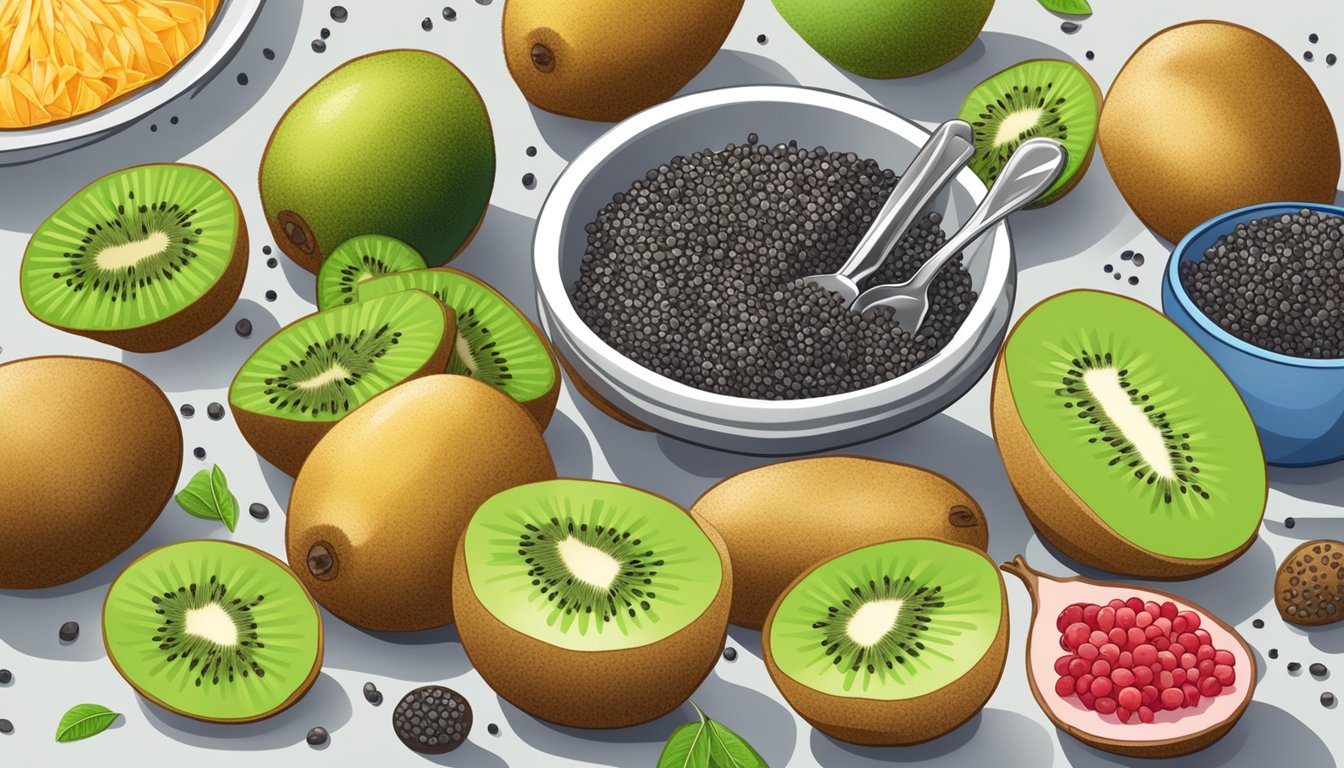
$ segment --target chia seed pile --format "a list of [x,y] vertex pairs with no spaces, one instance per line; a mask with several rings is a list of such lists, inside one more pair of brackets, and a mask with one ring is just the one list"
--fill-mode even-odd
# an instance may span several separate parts
[[1301,358],[1328,359],[1344,357],[1344,217],[1305,210],[1294,214],[1261,218],[1241,224],[1207,250],[1202,261],[1180,263],[1180,280],[1196,306],[1217,325],[1243,341],[1273,352]]
[[[880,309],[866,319],[844,307],[839,296],[800,280],[809,275],[833,272],[844,263],[894,188],[897,174],[853,153],[801,148],[795,142],[767,146],[752,133],[745,144],[673,157],[615,196],[586,227],[587,246],[572,300],[580,316],[598,336],[634,362],[684,384],[719,394],[770,400],[809,398],[853,391],[896,378],[925,362],[947,344],[966,318],[976,298],[969,274],[958,257],[945,265],[930,286],[930,313],[916,335],[900,330],[890,309]],[[945,241],[938,214],[930,213],[915,222],[884,265],[860,287],[907,280]]]
[[466,740],[472,726],[472,714],[470,705],[460,694],[446,687],[431,685],[416,689],[405,695],[398,704],[393,713],[393,726],[400,740],[413,751],[424,754],[442,754],[457,748]]

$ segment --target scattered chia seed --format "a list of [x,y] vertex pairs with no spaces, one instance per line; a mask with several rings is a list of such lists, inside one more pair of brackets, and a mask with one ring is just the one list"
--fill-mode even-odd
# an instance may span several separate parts
[[1291,529],[1295,527],[1295,518],[1291,517],[1287,517],[1284,521],[1285,528]]
[[249,513],[254,519],[261,520],[266,520],[269,516],[269,509],[265,504],[259,503],[252,503],[249,507]]
[[1070,21],[1065,21],[1060,24],[1061,31],[1067,34],[1074,34],[1081,28],[1078,23]]
[[1315,44],[1319,42],[1319,36],[1315,33],[1311,33],[1308,37],[1309,43]]
[[528,146],[525,151],[525,154],[529,157],[535,157],[538,152],[537,148],[534,146]]
[[191,418],[195,412],[195,408],[190,404],[183,404],[179,407],[179,411],[182,416],[186,418]]
[[1103,271],[1108,274],[1112,273],[1114,270],[1114,266],[1110,264],[1106,264],[1103,268]]
[[1268,658],[1273,659],[1271,660],[1279,658],[1279,653],[1277,649],[1271,648],[1268,652]]
[[321,727],[314,727],[307,733],[306,740],[308,744],[315,747],[325,745],[328,741],[329,735],[326,729]]
[[251,321],[246,318],[241,318],[235,325],[235,333],[242,338],[247,338],[251,335],[253,328]]
[[1123,261],[1130,261],[1134,255],[1134,251],[1130,250],[1124,250],[1120,255],[1120,259]]
[[267,259],[266,263],[267,267],[273,269],[278,266],[278,260],[273,257]]
[[348,18],[348,12],[346,8],[337,4],[330,9],[330,16],[332,20],[338,23],[344,23]]
[[275,56],[275,52],[269,48],[263,48],[262,55],[267,60],[274,60]]
[[249,81],[248,76],[244,73],[239,72],[237,76],[237,81],[239,85],[246,86]]
[[498,735],[500,731],[498,725],[494,723],[490,723],[487,727],[487,732],[491,735]]
[[7,734],[12,733],[13,729],[13,725],[11,721],[7,719],[0,719],[0,733]]
[[736,649],[731,647],[726,647],[722,654],[724,659],[729,662],[733,662],[738,658],[738,653]]
[[1132,258],[1132,262],[1135,267],[1142,267],[1145,262],[1145,256],[1141,253],[1135,253]]
[[525,188],[530,190],[536,188],[536,178],[534,174],[530,173],[526,173],[522,178],[522,183]]
[[13,678],[12,672],[7,669],[0,669],[0,685],[7,685],[12,682]]
[[1183,261],[1180,265],[1181,281],[1195,305],[1224,330],[1250,344],[1279,354],[1314,359],[1344,357],[1344,217],[1304,209],[1294,214],[1260,218],[1240,224],[1205,251],[1201,262]]
[[1130,276],[1128,279],[1128,283],[1132,286],[1139,284],[1139,278],[1136,276]]
[[1329,692],[1323,692],[1320,696],[1321,705],[1327,708],[1332,708],[1335,704],[1335,697],[1333,693]]
[[1298,662],[1290,662],[1287,666],[1287,670],[1291,673],[1295,674],[1301,671],[1301,664]]
[[1113,274],[1114,279],[1118,281],[1122,279],[1122,275],[1117,272]]
[[263,255],[268,255],[272,253],[272,248],[268,245],[263,245],[262,250]]
[[[853,153],[801,148],[795,142],[766,146],[752,133],[746,143],[675,157],[650,171],[601,209],[586,227],[588,243],[574,291],[574,308],[599,336],[636,363],[689,386],[721,394],[773,400],[815,397],[856,390],[898,377],[927,361],[950,340],[976,301],[969,274],[957,259],[943,268],[930,287],[930,315],[915,335],[900,330],[887,309],[865,318],[844,308],[836,295],[800,280],[807,275],[834,272],[847,258],[896,184],[897,174]],[[937,212],[917,220],[882,267],[863,286],[907,280],[945,241]]]
[[1316,662],[1318,663],[1313,663],[1309,666],[1308,670],[1313,677],[1320,678],[1325,678],[1328,674],[1328,668],[1322,663]]
[[768,36],[764,34],[759,34],[756,38],[756,42],[761,45],[765,45],[768,44]]
[[442,12],[442,15],[445,20],[451,22],[456,20],[457,14],[453,8],[449,7],[445,7]]
[[157,132],[158,128],[156,124],[151,124],[150,127],[151,132]]
[[477,0],[478,5],[487,6],[491,4],[491,0]]
[[1089,50],[1085,54],[1086,59],[1091,60],[1095,59],[1095,55],[1093,51]]
[[80,627],[78,623],[74,621],[69,621],[62,624],[58,631],[58,638],[63,642],[71,643],[77,640],[80,633]]
[[1336,54],[1332,53],[1326,56],[1326,62],[1327,66],[1334,66],[1337,62],[1337,58]]
[[1253,620],[1252,625],[1254,628],[1259,629],[1263,628],[1265,626],[1265,622],[1261,619],[1257,619]]
[[424,754],[441,754],[453,750],[466,741],[472,725],[472,714],[470,704],[458,693],[445,687],[430,685],[413,690],[401,699],[394,711],[393,722],[394,730],[402,742],[413,751]]
[[431,31],[433,28],[433,20],[429,17],[424,17],[421,23],[421,28],[425,31]]
[[170,119],[170,124],[175,125],[179,124],[179,118],[176,116],[172,116]]
[[217,402],[212,402],[207,407],[207,414],[210,420],[217,421],[223,419],[225,412],[223,405]]
[[320,54],[326,52],[327,46],[325,42],[319,39],[314,39],[311,43],[311,47],[313,51]]
[[267,290],[264,295],[266,300],[270,303],[278,299],[278,294],[273,290]]
[[1303,53],[1304,60],[1309,62],[1313,61],[1314,57],[1312,51],[1308,50]]
[[365,700],[376,706],[382,703],[383,697],[381,693],[373,682],[366,682],[363,687],[363,693]]
[[197,447],[193,449],[193,455],[199,460],[203,460],[206,456],[206,450],[202,447]]
[[319,35],[320,39],[326,40],[330,37],[331,33],[329,28],[320,28]]

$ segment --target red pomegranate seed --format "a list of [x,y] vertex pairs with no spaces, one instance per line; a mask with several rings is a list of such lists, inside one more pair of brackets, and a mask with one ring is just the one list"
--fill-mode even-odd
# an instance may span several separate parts
[[1089,625],[1089,627],[1096,628],[1096,617],[1101,607],[1101,606],[1094,604],[1089,604],[1083,608],[1083,621]]
[[1118,647],[1124,647],[1128,641],[1128,636],[1125,630],[1118,627],[1113,627],[1108,633],[1108,641]]
[[1109,677],[1095,677],[1091,682],[1089,689],[1092,694],[1098,697],[1109,696],[1112,692],[1114,687]]
[[1190,669],[1196,666],[1198,662],[1197,657],[1192,653],[1186,652],[1181,655],[1180,659],[1181,667],[1185,669]]
[[1095,703],[1096,697],[1089,693],[1081,693],[1078,697],[1085,708],[1092,710]]
[[1178,633],[1188,631],[1189,629],[1186,619],[1182,616],[1178,616],[1172,620],[1172,630]]
[[1164,709],[1169,710],[1176,710],[1186,701],[1181,689],[1168,687],[1160,693],[1160,700]]
[[1126,606],[1133,610],[1136,614],[1140,612],[1144,611],[1144,602],[1141,598],[1135,597],[1130,597],[1126,602]]
[[1205,659],[1198,663],[1193,671],[1198,673],[1198,676],[1202,678],[1212,676],[1215,665],[1214,659]]
[[1156,685],[1161,692],[1172,688],[1176,686],[1173,675],[1173,672],[1164,670],[1157,675]]
[[1214,677],[1206,677],[1200,681],[1198,687],[1201,694],[1207,697],[1211,697],[1218,696],[1222,691],[1223,686]]
[[1184,669],[1179,668],[1171,672],[1174,687],[1179,687],[1186,683],[1188,679],[1188,675]]
[[1120,650],[1118,646],[1112,643],[1107,643],[1099,647],[1099,655],[1104,658],[1109,662],[1114,663],[1118,661]]
[[1104,659],[1100,658],[1093,662],[1090,672],[1097,677],[1109,677],[1111,673],[1111,664]]
[[1141,722],[1146,723],[1152,723],[1154,720],[1154,711],[1148,706],[1143,706],[1138,709],[1138,714]]
[[1160,699],[1160,691],[1156,686],[1150,685],[1146,685],[1141,688],[1142,704],[1148,707],[1154,706]]
[[1068,674],[1069,665],[1074,656],[1070,655],[1064,655],[1057,658],[1054,664],[1054,669],[1057,674],[1062,675]]
[[1191,611],[1183,611],[1178,614],[1178,618],[1185,618],[1186,622],[1186,626],[1188,630],[1193,631],[1199,628],[1201,624],[1201,620],[1198,614]]
[[1080,658],[1090,662],[1098,657],[1099,653],[1097,646],[1089,642],[1085,642],[1078,647],[1077,654]]
[[1101,631],[1109,633],[1111,629],[1115,626],[1115,608],[1108,606],[1099,611],[1097,617],[1097,628]]
[[1158,628],[1163,635],[1169,635],[1173,630],[1172,621],[1164,616],[1153,621],[1152,625]]
[[1148,639],[1144,630],[1137,627],[1130,627],[1126,633],[1126,646],[1131,649],[1135,648],[1147,642]]
[[1078,692],[1090,692],[1091,685],[1095,678],[1094,676],[1090,674],[1085,674],[1076,679],[1075,687]]
[[1134,626],[1135,618],[1135,612],[1132,608],[1126,606],[1116,609],[1115,614],[1116,625],[1124,629],[1128,629]]
[[1153,624],[1153,617],[1145,612],[1141,612],[1136,614],[1135,626],[1144,629]]
[[1160,651],[1168,650],[1171,643],[1169,638],[1166,636],[1159,636],[1151,640],[1152,644]]
[[1136,685],[1142,687],[1150,684],[1154,678],[1154,674],[1151,668],[1147,666],[1136,666],[1133,670]]
[[1088,640],[1091,630],[1085,623],[1080,622],[1076,622],[1065,628],[1063,638],[1067,649],[1076,649],[1081,645]]
[[1132,687],[1126,687],[1121,689],[1116,698],[1119,705],[1130,710],[1137,710],[1142,704],[1142,695],[1139,689]]
[[1212,661],[1214,658],[1216,653],[1212,646],[1208,645],[1199,645],[1196,651],[1196,657],[1201,663],[1207,660]]
[[1199,648],[1202,644],[1199,638],[1192,632],[1185,632],[1178,635],[1177,639],[1185,649],[1192,652]]
[[1161,606],[1157,603],[1153,601],[1146,601],[1144,610],[1150,614],[1155,619],[1161,616]]
[[1068,673],[1075,678],[1080,677],[1087,672],[1090,667],[1089,662],[1081,658],[1074,657],[1069,661]]
[[1151,644],[1145,643],[1135,647],[1133,654],[1135,665],[1148,666],[1157,661],[1158,653],[1157,649]]
[[1057,679],[1055,686],[1055,692],[1061,697],[1066,698],[1075,694],[1075,682],[1074,678],[1067,676],[1062,676]]
[[1118,668],[1110,671],[1110,676],[1114,685],[1120,688],[1131,686],[1136,682],[1136,676],[1131,670],[1123,668]]
[[1187,683],[1182,686],[1182,690],[1185,698],[1185,705],[1188,707],[1194,707],[1198,705],[1200,698],[1200,692],[1194,685]]
[[1177,607],[1172,601],[1164,601],[1160,607],[1160,615],[1169,621],[1175,619],[1179,612]]
[[1211,637],[1207,630],[1201,629],[1197,629],[1194,633],[1201,644],[1211,644]]
[[1098,697],[1095,702],[1095,708],[1098,713],[1105,715],[1113,714],[1117,708],[1116,702],[1113,698],[1107,697]]
[[1215,663],[1221,665],[1225,665],[1231,667],[1235,665],[1235,658],[1231,652],[1223,650],[1219,650],[1214,652],[1212,657]]
[[1217,680],[1222,686],[1230,686],[1236,681],[1235,673],[1232,667],[1224,665],[1216,665],[1213,672],[1213,678]]
[[1099,630],[1093,630],[1088,638],[1088,642],[1099,647],[1109,642],[1109,635],[1106,633]]
[[1134,666],[1133,661],[1133,654],[1129,651],[1122,651],[1119,656],[1116,665],[1121,668],[1130,669]]
[[1125,601],[1118,598],[1114,598],[1109,601],[1108,605],[1112,610],[1117,609],[1125,605]]
[[1066,628],[1072,624],[1082,622],[1083,613],[1081,604],[1073,604],[1064,609],[1057,620],[1057,627],[1058,631],[1063,632]]
[[1178,659],[1170,650],[1163,650],[1158,652],[1158,661],[1161,665],[1163,669],[1168,671],[1176,669],[1178,665]]
[[1133,715],[1132,711],[1121,706],[1117,707],[1115,714],[1122,723],[1128,723]]

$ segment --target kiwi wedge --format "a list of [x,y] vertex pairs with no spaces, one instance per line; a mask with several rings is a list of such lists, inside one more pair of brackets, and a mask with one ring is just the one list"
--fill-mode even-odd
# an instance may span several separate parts
[[154,352],[176,347],[200,335],[224,317],[239,296],[246,271],[248,240],[243,214],[234,195],[220,179],[203,168],[178,163],[135,166],[97,179],[64,203],[36,229],[22,258],[19,289],[28,312],[45,324],[135,352]]
[[1062,143],[1067,152],[1067,161],[1057,180],[1028,207],[1041,207],[1057,200],[1068,192],[1080,181],[1090,164],[1096,139],[1102,101],[1100,89],[1089,74],[1072,62],[1050,59],[1036,59],[1022,62],[993,75],[976,86],[965,99],[958,117],[973,126],[975,152],[968,165],[988,185],[994,182],[1009,158],[1020,144],[1030,138],[1042,137],[1054,139]]
[[358,295],[361,300],[408,290],[421,290],[431,293],[457,314],[457,336],[447,372],[476,378],[500,390],[524,406],[544,429],[552,416],[558,396],[560,379],[555,355],[548,341],[531,320],[493,287],[469,274],[450,267],[409,271],[372,279],[358,285]]
[[316,603],[286,565],[263,551],[235,543],[213,540],[197,540],[165,545],[135,559],[111,584],[103,607],[103,634],[108,656],[119,673],[145,698],[180,715],[211,722],[234,723],[250,722],[270,717],[293,705],[309,690],[320,672],[323,653],[322,621]]
[[591,728],[623,727],[653,720],[682,704],[715,665],[725,638],[732,587],[730,561],[722,537],[698,517],[662,497],[631,487],[598,481],[558,479],[514,487],[488,498],[468,523],[454,560],[453,603],[461,642],[477,671],[498,694],[529,714],[562,725]]
[[1265,509],[1268,485],[1264,457],[1255,426],[1239,394],[1216,364],[1177,326],[1145,304],[1115,294],[1078,290],[1052,296],[1027,312],[1014,329],[999,356],[993,385],[992,420],[995,438],[1009,477],[1030,521],[1042,536],[1068,556],[1094,568],[1147,578],[1183,578],[1211,571],[1232,561],[1253,544]]
[[426,263],[420,254],[408,245],[397,239],[381,235],[365,235],[350,239],[339,246],[323,261],[318,273],[317,300],[319,308],[325,310],[339,305],[353,303],[357,298],[356,290],[360,284],[374,277],[392,273],[426,268]]
[[839,740],[868,745],[907,745],[933,739],[958,727],[981,709],[997,687],[1007,655],[1009,616],[1004,584],[996,565],[980,550],[938,539],[912,537],[861,547],[814,565],[783,592],[766,619],[761,643],[767,669],[789,704],[814,727]]
[[394,296],[348,305],[306,316],[276,332],[246,360],[230,386],[229,401],[240,431],[257,453],[287,474],[295,475],[319,439],[340,419],[376,395],[404,381],[443,371],[447,364],[456,334],[455,316],[438,301],[424,292],[408,291]]

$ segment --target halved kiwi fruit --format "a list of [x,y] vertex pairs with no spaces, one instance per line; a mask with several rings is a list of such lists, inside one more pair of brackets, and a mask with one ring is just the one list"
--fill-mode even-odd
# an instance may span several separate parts
[[357,300],[357,286],[369,279],[387,274],[426,268],[426,263],[420,254],[408,245],[397,239],[381,235],[365,235],[350,239],[336,248],[322,263],[318,273],[317,300],[319,308],[324,310],[339,305],[353,303]]
[[366,281],[357,287],[361,300],[413,289],[431,293],[457,313],[457,338],[447,372],[476,378],[502,391],[524,406],[544,429],[552,416],[559,391],[560,378],[556,359],[550,344],[531,320],[493,287],[473,276],[453,268],[438,268],[403,272]]
[[200,720],[229,723],[251,722],[273,716],[297,702],[311,687],[321,670],[323,640],[321,616],[309,593],[282,562],[260,550],[234,543],[214,540],[196,540],[167,545],[150,551],[129,564],[110,586],[103,608],[103,634],[108,656],[119,673],[145,698],[173,712]]
[[911,538],[860,547],[815,565],[793,582],[774,605],[763,628],[762,647],[768,672],[791,706],[818,730],[843,741],[872,745],[906,745],[933,739],[958,727],[981,709],[997,687],[1007,653],[1009,617],[1004,584],[996,565],[980,550],[937,539]]
[[725,640],[731,591],[731,567],[723,539],[701,519],[662,497],[632,487],[597,481],[562,479],[528,484],[500,492],[482,504],[466,527],[454,561],[453,602],[461,642],[476,669],[495,691],[528,714],[563,725],[591,728],[625,727],[655,719],[682,704],[713,668]]
[[1077,65],[1063,60],[1040,59],[1025,61],[1001,71],[978,84],[967,96],[958,117],[970,123],[974,130],[975,153],[968,164],[987,185],[995,181],[1008,159],[1022,142],[1035,137],[1051,138],[1061,142],[1067,151],[1067,162],[1057,180],[1028,207],[1040,207],[1055,201],[1072,189],[1086,172],[1093,154],[1102,102],[1101,92],[1094,80]]
[[409,291],[393,296],[334,308],[302,318],[270,336],[245,362],[231,384],[229,398],[240,431],[257,453],[289,475],[295,475],[316,443],[340,419],[376,395],[404,381],[442,371],[447,364],[456,334],[455,317],[439,301],[425,292]]
[[1070,291],[1047,299],[1028,311],[1014,328],[999,356],[993,386],[992,420],[995,439],[1012,484],[1030,521],[1044,538],[1072,558],[1095,568],[1147,578],[1182,578],[1212,571],[1232,561],[1253,544],[1265,509],[1268,485],[1264,458],[1256,428],[1238,392],[1215,363],[1181,329],[1147,305],[1122,296],[1096,291]]
[[248,242],[243,214],[232,192],[219,178],[203,168],[178,164],[156,164],[124,169],[95,180],[63,204],[36,229],[23,256],[19,289],[28,312],[45,324],[135,352],[154,352],[176,347],[198,336],[223,318],[239,296],[246,271]]

